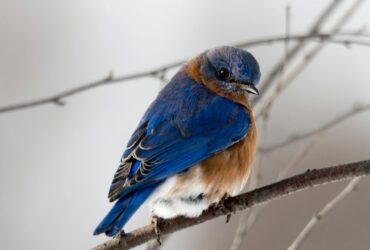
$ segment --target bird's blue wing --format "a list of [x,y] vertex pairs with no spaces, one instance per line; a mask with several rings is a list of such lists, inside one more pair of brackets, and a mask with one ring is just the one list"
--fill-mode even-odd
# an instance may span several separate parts
[[162,181],[166,178],[181,172],[207,158],[217,152],[230,146],[244,137],[250,127],[250,117],[243,107],[223,97],[216,95],[200,84],[184,76],[180,76],[167,86],[160,94],[144,116],[139,126],[131,138],[123,155],[122,163],[116,173],[108,195],[111,201],[121,198],[136,190],[144,188]]

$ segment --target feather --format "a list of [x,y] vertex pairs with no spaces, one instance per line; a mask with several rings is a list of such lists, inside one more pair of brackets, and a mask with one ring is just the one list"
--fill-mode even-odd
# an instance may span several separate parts
[[107,236],[113,236],[119,232],[123,226],[131,217],[134,213],[160,183],[156,184],[158,185],[151,186],[140,190],[136,192],[129,196],[122,198],[118,200],[110,211],[102,221],[97,227],[94,232],[94,236],[95,235],[105,232]]

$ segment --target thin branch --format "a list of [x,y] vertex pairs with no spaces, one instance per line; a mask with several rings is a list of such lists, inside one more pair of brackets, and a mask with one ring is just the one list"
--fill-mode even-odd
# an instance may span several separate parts
[[301,232],[299,234],[292,244],[289,246],[288,250],[297,250],[307,238],[313,230],[315,226],[317,226],[319,222],[331,212],[334,208],[338,206],[340,202],[354,190],[355,190],[358,185],[363,178],[359,177],[357,177],[352,179],[342,191],[333,198],[330,202],[326,204],[322,210],[317,214],[311,218],[311,219]]
[[[257,149],[258,155],[257,157],[258,159],[256,163],[253,167],[252,172],[249,183],[248,190],[254,189],[257,188],[258,184],[262,177],[262,166],[264,155],[259,153],[261,151]],[[259,138],[260,144],[264,145],[267,143],[268,139],[268,128],[269,114],[267,113],[262,117],[261,122],[261,128],[259,134],[260,140]]]
[[118,77],[114,77],[112,72],[109,73],[108,76],[100,80],[95,81],[73,88],[66,90],[54,95],[36,100],[21,103],[7,106],[0,108],[0,113],[2,113],[34,107],[47,104],[60,104],[62,99],[96,88],[100,86],[121,82],[147,77],[158,77],[156,76],[169,68],[175,67],[180,65],[182,63],[174,63],[162,67],[155,70],[141,72],[136,74],[131,74],[123,76]]
[[258,104],[255,108],[254,111],[256,118],[260,117],[262,115],[270,109],[272,105],[280,95],[283,90],[298,76],[309,63],[320,51],[323,47],[323,43],[320,43],[320,44],[316,46],[308,53],[304,56],[302,60],[285,78],[280,81],[279,82],[273,92],[271,92],[267,95],[266,100],[260,100]]
[[[271,107],[272,103],[276,100],[282,91],[290,84],[317,55],[324,48],[326,39],[323,39],[323,42],[317,45],[306,54],[298,65],[280,82],[278,84],[273,91],[268,93],[263,94],[266,96],[265,100],[259,101],[259,105],[254,109],[255,115],[257,118]],[[348,9],[335,24],[332,29],[331,33],[336,34],[340,29],[350,18],[358,9],[365,0],[356,0]]]
[[[247,212],[242,213],[241,217],[240,217],[236,232],[230,250],[237,250],[241,249],[242,241],[246,237],[247,233],[256,221],[261,211],[263,210],[264,206],[259,206],[261,207],[252,208]],[[283,79],[285,69],[289,60],[289,47],[288,40],[284,40],[284,56],[282,61],[278,65],[280,69],[277,75],[278,81],[276,89],[281,90],[283,89],[285,82],[281,79]],[[290,6],[291,5],[287,4],[285,14],[285,36],[289,37],[290,33],[291,19],[291,11]],[[265,123],[270,112],[272,105],[268,105],[262,114],[262,127],[267,127]],[[265,154],[261,153],[259,155],[259,163],[258,165],[262,165],[262,160]],[[261,171],[261,166],[257,170],[257,174],[251,176],[259,176],[259,172]],[[255,186],[251,186],[253,190],[258,184],[258,178],[254,182],[255,182]],[[278,91],[275,96],[270,99],[272,100],[279,95]],[[252,177],[250,183],[253,183],[253,179]],[[289,169],[291,168],[291,164],[289,164]],[[267,128],[263,133],[267,132]],[[261,145],[265,145],[266,141]]]
[[[269,112],[272,104],[279,95],[287,85],[293,81],[295,77],[299,75],[308,63],[312,60],[314,56],[318,54],[325,45],[325,43],[321,43],[315,47],[305,56],[303,60],[284,80],[280,81],[274,91],[270,96],[266,103],[262,103],[262,108],[256,112],[258,117],[259,113],[263,115],[265,112]],[[278,178],[285,176],[290,170],[294,166],[303,159],[313,145],[317,140],[319,135],[324,131],[318,131],[313,141],[300,151],[287,167],[280,172]],[[336,33],[340,28],[353,14],[358,8],[363,1],[357,1],[350,7],[334,26],[332,33]],[[265,206],[261,206],[259,210],[255,210],[251,213],[250,217],[245,226],[246,227],[245,232],[247,232],[252,226],[256,221],[259,215]]]
[[[350,43],[357,45],[368,47],[369,43],[366,41],[354,38],[360,38],[369,39],[370,35],[362,30],[360,34],[358,31],[352,31],[348,32],[328,33],[324,32],[311,34],[294,34],[287,36],[274,36],[267,38],[263,38],[251,41],[240,43],[235,44],[232,46],[243,48],[265,45],[270,45],[274,43],[284,42],[288,41],[307,42],[321,42],[324,40],[331,43],[344,45]],[[286,57],[285,55],[283,60],[289,60],[289,52]],[[350,36],[346,38],[345,36]],[[280,68],[281,71],[281,65]]]
[[[231,245],[230,250],[239,250],[241,246],[242,242],[245,237],[246,233],[246,226],[254,210],[251,208],[250,210],[244,211],[241,213],[237,227],[233,241]],[[260,150],[257,150],[256,161],[255,159],[250,178],[248,182],[247,190],[252,190],[257,188],[258,184],[262,178],[262,163],[264,158],[264,154],[260,154]],[[267,113],[261,118],[261,131],[259,134],[262,145],[265,145],[268,139],[268,120],[269,118]]]
[[[324,134],[327,130],[328,130],[333,126],[325,126],[324,124],[325,129],[320,129],[314,130],[316,131],[309,135],[313,136],[312,141],[299,149],[295,155],[287,165],[280,171],[276,180],[280,180],[286,177],[289,172],[303,160],[310,150],[317,142],[320,138],[320,135]],[[248,231],[252,227],[259,217],[259,216],[263,211],[266,206],[266,204],[261,205],[263,206],[256,207],[253,211],[249,216],[248,220],[246,220],[245,225],[244,231],[246,236]],[[337,124],[344,121],[346,119],[338,119],[338,118],[334,120],[337,120],[335,124]],[[356,110],[361,109],[365,107],[366,106],[358,106],[353,109]],[[263,151],[260,153],[262,154],[265,152]],[[370,109],[370,104],[368,108]],[[351,109],[351,113],[353,112]]]
[[157,238],[156,240],[149,241],[146,246],[146,250],[157,250],[161,249],[161,248],[169,238],[170,236],[171,235],[167,235],[163,237],[161,237],[161,244],[158,244]]
[[[54,104],[60,106],[65,104],[62,100],[68,97],[79,94],[83,92],[88,91],[101,86],[109,85],[115,83],[120,83],[141,78],[150,77],[159,78],[162,82],[166,79],[164,77],[167,71],[173,68],[179,67],[186,60],[181,60],[155,69],[132,74],[115,77],[110,72],[107,77],[104,77],[103,79],[87,83],[61,92],[50,96],[16,104],[0,107],[0,113],[4,113],[14,111],[50,104]],[[311,40],[321,42],[325,40],[330,42],[347,46],[354,45],[365,46],[370,47],[370,42],[360,40],[356,40],[352,38],[333,38],[334,34],[322,33],[317,33],[317,34],[284,36],[278,36],[255,40],[234,45],[243,48],[270,44],[274,42],[281,42],[295,40],[299,41],[306,40]],[[353,32],[346,32],[341,35],[346,35],[355,37],[359,37],[365,35],[365,33]]]
[[[246,237],[248,231],[256,221],[258,216],[262,209],[262,208],[259,207],[250,209],[247,213],[242,213],[236,232],[231,248],[231,250],[240,250],[243,239]],[[273,77],[278,77],[278,83],[276,87],[278,91],[270,98],[271,102],[265,108],[261,114],[264,123],[265,119],[264,118],[269,116],[269,113],[271,109],[273,100],[276,98],[283,89],[285,84],[287,84],[287,81],[283,81],[284,72],[290,58],[290,53],[289,49],[288,40],[284,41],[284,56],[282,61],[278,65],[279,71],[276,75],[273,69]],[[290,25],[290,7],[291,6],[287,5],[285,15],[285,33],[286,37],[289,37]],[[261,164],[264,154],[260,153],[260,163]],[[293,53],[298,52],[293,49]],[[299,48],[299,46],[296,46],[295,49]],[[257,111],[257,118],[259,115]],[[256,180],[256,186],[258,180]],[[260,169],[257,170],[260,171]]]
[[[240,249],[242,241],[247,235],[249,231],[256,222],[258,220],[259,216],[263,211],[267,205],[266,203],[260,206],[256,207],[250,210],[248,215],[245,213],[241,215],[232,246],[231,250],[235,250]],[[276,179],[278,181],[286,177],[289,171],[299,164],[304,158],[308,153],[315,143],[317,142],[318,136],[304,147],[300,148],[288,163],[279,173]]]
[[306,156],[317,142],[319,138],[319,135],[316,135],[314,139],[311,142],[300,148],[288,163],[285,168],[281,169],[279,172],[277,177],[276,180],[280,180],[286,177],[290,171],[300,163]]
[[[366,160],[353,163],[345,164],[327,168],[310,170],[298,175],[240,195],[225,200],[223,206],[213,206],[207,210],[200,216],[196,218],[189,218],[179,217],[172,219],[163,220],[158,226],[162,235],[170,234],[185,228],[193,226],[229,213],[224,209],[226,208],[231,211],[237,211],[252,207],[259,204],[283,197],[284,196],[312,187],[347,179],[370,174],[370,160]],[[95,247],[94,250],[119,249],[128,249],[142,244],[157,237],[155,233],[154,225],[148,225],[121,236],[111,239]]]
[[[255,189],[258,185],[259,182],[262,177],[262,164],[265,154],[259,153],[261,152],[260,147],[261,144],[263,145],[267,144],[268,138],[268,126],[269,110],[263,114],[261,124],[262,130],[260,134],[262,134],[261,139],[262,143],[258,146],[258,161],[252,169],[252,174],[249,183],[248,190]],[[240,216],[239,220],[233,241],[231,245],[230,250],[237,250],[241,249],[242,243],[244,238],[246,237],[249,226],[253,224],[255,220],[257,211],[256,212],[256,208],[252,208],[247,211],[243,211]],[[290,37],[290,20],[291,16],[290,9],[290,5],[288,4],[285,10],[285,37]],[[281,68],[278,78],[280,79],[283,77],[285,68],[286,62],[288,58],[289,48],[288,40],[284,40],[284,62]]]
[[261,151],[263,153],[268,153],[273,151],[282,147],[284,147],[296,142],[323,132],[331,128],[352,117],[363,112],[368,111],[370,110],[370,104],[366,104],[368,105],[356,105],[350,110],[342,114],[323,125],[322,126],[307,132],[300,134],[290,136],[289,139],[285,140],[281,142],[265,148],[262,148]]
[[[289,62],[293,60],[305,46],[307,44],[306,40],[302,40],[289,51],[287,55],[283,57],[267,75],[264,80],[260,85],[260,89],[261,95],[259,99],[253,99],[252,104],[255,104],[257,100],[262,98],[266,93],[266,92],[271,86],[274,80],[278,75],[282,68],[286,65],[287,61]],[[312,24],[307,33],[308,35],[312,35],[320,32],[321,27],[327,20],[331,16],[344,0],[333,0],[322,12],[316,20]]]
[[[286,177],[287,173],[301,162],[316,142],[318,140],[314,139],[311,142],[304,147],[300,148],[293,158],[292,159],[279,173],[277,179],[276,177],[276,181],[278,181]],[[268,203],[265,203],[261,205],[257,207],[256,207],[251,211],[249,216],[245,222],[243,229],[244,237],[246,237],[248,232],[257,221],[260,215],[264,210],[267,207]]]

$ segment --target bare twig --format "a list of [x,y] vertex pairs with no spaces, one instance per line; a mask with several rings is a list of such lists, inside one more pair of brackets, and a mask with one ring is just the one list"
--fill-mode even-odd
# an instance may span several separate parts
[[105,85],[121,82],[147,77],[156,77],[160,74],[168,69],[181,65],[181,62],[176,62],[159,68],[154,70],[141,72],[136,74],[131,74],[123,76],[118,77],[114,77],[112,72],[109,73],[108,76],[100,80],[91,82],[56,94],[49,97],[42,98],[40,99],[2,107],[0,109],[0,113],[2,113],[34,107],[47,104],[55,104],[59,105],[64,104],[62,100],[68,97],[99,87]]
[[[292,82],[294,78],[298,75],[313,57],[323,48],[324,44],[320,44],[308,53],[300,65],[293,70],[286,79],[282,79],[284,70],[287,64],[293,57],[290,57],[289,51],[287,50],[288,46],[287,41],[285,44],[285,54],[282,61],[278,65],[269,75],[267,78],[267,82],[270,76],[274,78],[278,76],[279,80],[274,92],[268,97],[267,102],[262,103],[262,108],[258,111],[258,105],[255,111],[257,117],[261,115],[263,117],[267,116],[271,108],[272,104],[287,85]],[[236,234],[233,241],[231,249],[236,250],[240,249],[242,241],[250,227],[254,224],[260,211],[256,210],[252,210],[248,213],[242,214],[237,229]],[[358,7],[361,2],[360,0],[353,5],[349,9],[337,23],[333,29],[333,33],[337,32],[341,26],[345,23]],[[292,160],[292,164],[289,164],[290,167],[282,171],[281,175],[285,175],[296,162],[300,161],[308,151],[311,146],[307,146],[307,148],[301,151],[296,158]],[[286,13],[286,37],[289,37],[289,26],[290,18],[289,16],[290,10],[288,6]],[[297,46],[292,50],[294,54],[299,52],[293,50],[295,49],[301,49]],[[262,91],[265,84],[267,83],[262,83]],[[331,37],[323,38],[322,41]],[[259,156],[263,158],[263,154]]]
[[[246,233],[246,226],[250,217],[253,212],[252,207],[249,211],[242,211],[235,234],[233,241],[231,245],[230,250],[239,250],[241,246],[242,242],[245,237]],[[259,150],[257,152],[256,159],[251,174],[250,179],[248,183],[247,190],[251,190],[256,189],[262,177],[262,165],[264,154],[261,154]],[[267,142],[268,138],[268,114],[266,113],[261,120],[261,131],[259,134],[261,139],[260,140],[263,145]]]
[[[366,160],[358,162],[340,165],[338,166],[309,171],[264,187],[225,200],[223,208],[213,206],[206,211],[200,216],[196,218],[188,218],[180,217],[161,221],[159,225],[160,229],[162,235],[170,234],[185,228],[193,226],[215,218],[226,214],[225,207],[232,211],[236,211],[241,210],[291,194],[308,188],[347,179],[370,174],[370,160]],[[144,227],[133,231],[123,236],[111,239],[102,244],[95,247],[94,250],[117,249],[128,249],[137,246],[157,237],[155,232],[154,225],[148,225]]]
[[160,72],[157,76],[160,81],[160,89],[159,87],[160,91],[169,81],[169,79],[167,77],[167,70],[163,70],[165,71]]
[[[250,179],[248,187],[248,191],[249,190],[257,188],[258,184],[262,177],[262,166],[264,155],[259,153],[260,151],[261,150],[257,150],[257,161],[253,168]],[[267,113],[262,117],[261,122],[261,128],[259,133],[260,137],[259,142],[262,145],[266,145],[266,144],[268,140],[268,128],[269,114]]]
[[261,149],[262,153],[268,153],[273,151],[279,148],[284,147],[296,142],[310,137],[319,133],[321,133],[331,128],[352,117],[363,112],[368,111],[370,110],[370,104],[366,104],[368,105],[354,105],[354,107],[350,110],[336,117],[327,123],[323,125],[322,126],[312,130],[298,135],[293,135],[288,139],[274,145],[264,148]]
[[[256,215],[258,214],[257,208],[252,208],[247,211],[243,211],[240,216],[236,231],[234,237],[233,241],[231,245],[230,250],[237,250],[241,249],[242,244],[243,240],[246,236],[249,229],[256,219]],[[265,154],[260,153],[260,145],[257,150],[258,152],[258,162],[253,168],[250,183],[248,190],[254,189],[257,187],[262,175],[262,164]],[[268,140],[268,126],[269,110],[263,114],[261,124],[262,122],[262,145],[266,145]],[[285,10],[285,36],[288,37],[290,36],[290,28],[291,14],[290,5],[288,4]],[[288,40],[284,40],[284,52],[285,56],[284,59],[284,63],[281,68],[279,79],[283,77],[287,58],[288,60],[289,47]]]
[[[324,40],[331,43],[344,45],[350,43],[357,45],[368,47],[369,43],[365,40],[361,40],[357,38],[361,38],[366,39],[370,38],[370,34],[366,33],[367,32],[360,30],[362,31],[352,31],[332,33],[323,32],[310,34],[292,34],[288,36],[284,35],[285,36],[275,36],[264,38],[254,40],[235,44],[232,46],[243,48],[265,45],[270,45],[274,43],[284,42],[289,41],[294,41],[303,42],[301,41],[310,42],[314,41],[319,42]],[[285,60],[289,60],[289,55],[284,57]],[[280,68],[281,71],[281,65]]]
[[[311,141],[303,147],[301,147],[286,166],[280,171],[276,180],[280,180],[286,177],[289,172],[303,160],[312,147],[316,144],[320,137],[324,133],[335,125],[341,123],[352,115],[357,114],[354,112],[361,112],[370,109],[370,105],[364,106],[357,105],[351,111],[347,112],[329,123],[320,128],[310,132],[309,135],[314,137]],[[263,211],[267,204],[263,204],[263,205],[255,208],[250,212],[249,216],[241,216],[240,221],[238,228],[236,235],[240,238],[243,233],[245,238],[247,234],[259,217],[259,216]],[[263,151],[260,153],[262,154],[265,152]],[[239,238],[238,241],[242,241]],[[243,226],[239,226],[240,225],[245,225]]]
[[[302,40],[290,50],[286,57],[285,55],[267,75],[264,80],[261,84],[260,89],[261,95],[259,99],[263,97],[266,93],[266,90],[270,88],[274,80],[278,75],[282,68],[286,66],[287,61],[291,61],[303,49],[307,43],[307,40]],[[323,11],[319,16],[313,23],[306,34],[310,35],[319,33],[321,27],[326,21],[344,1],[342,0],[333,0]],[[257,99],[254,99],[252,104],[256,103]]]
[[[259,101],[258,105],[254,110],[256,117],[258,117],[269,109],[272,104],[277,98],[282,91],[296,78],[302,71],[314,58],[324,47],[326,45],[325,40],[327,39],[323,39],[323,42],[317,45],[306,54],[301,61],[277,86],[273,91],[268,93],[263,94],[268,96],[264,98],[266,100]],[[356,0],[344,14],[335,24],[332,29],[331,33],[336,34],[339,30],[349,19],[356,11],[365,0]]]
[[158,240],[157,239],[155,240],[149,241],[146,246],[146,250],[157,250],[161,249],[162,245],[163,246],[170,236],[171,235],[167,235],[163,237],[161,237],[160,241],[161,239],[161,244],[158,244]]
[[[287,173],[301,162],[316,142],[315,138],[311,142],[304,147],[300,148],[298,151],[288,164],[279,173],[277,178],[276,179],[277,181],[282,179],[286,177]],[[240,223],[241,223],[243,219],[243,223],[244,226],[240,228],[240,232],[238,233],[243,233],[244,237],[246,237],[249,231],[252,227],[257,221],[259,217],[259,216],[267,206],[269,204],[265,203],[260,206],[256,207],[250,212],[249,217],[247,217],[247,219],[242,218],[240,219]]]
[[[256,116],[262,115],[263,116],[270,111],[271,106],[274,101],[279,95],[286,85],[290,83],[301,71],[307,64],[308,60],[311,60],[314,55],[318,53],[324,45],[320,44],[306,56],[304,61],[295,69],[286,79],[279,82],[274,93],[270,97],[266,105],[260,111],[256,110]],[[259,214],[262,210],[262,208],[250,211],[249,214],[242,215],[238,226],[236,235],[233,242],[232,249],[239,249],[242,240],[246,233],[250,229],[257,219]],[[278,178],[285,176],[288,171],[300,161],[301,161],[313,144],[309,144],[309,145],[298,153],[296,158],[294,158],[288,166],[290,166],[282,170]],[[334,28],[334,32],[344,23],[359,5],[360,1],[357,2],[359,3],[355,3],[344,16],[336,25]],[[314,134],[319,134],[324,131],[319,130]],[[282,70],[285,68],[286,62],[282,66]],[[287,60],[287,57],[284,58]]]
[[[164,77],[167,71],[173,68],[179,67],[186,60],[181,60],[155,69],[132,74],[114,77],[112,73],[100,80],[95,81],[78,86],[47,97],[19,103],[6,106],[0,107],[0,113],[4,113],[14,111],[16,111],[48,104],[55,104],[59,106],[65,104],[62,100],[74,95],[102,86],[109,85],[115,83],[120,83],[141,78],[150,77],[159,78],[162,82],[168,80]],[[322,42],[323,40],[348,46],[353,45],[370,46],[370,42],[360,40],[356,40],[352,38],[332,38],[336,34],[322,33],[315,34],[286,36],[278,36],[255,40],[234,45],[243,48],[269,44],[273,42],[281,42],[295,40],[301,41],[306,40],[308,41],[318,39],[317,42]],[[342,34],[355,37],[363,36],[365,33],[353,32],[345,32]],[[338,33],[339,36],[342,33]]]
[[247,233],[248,227],[248,223],[254,215],[255,214],[248,210],[246,211],[242,211],[242,212],[238,221],[237,229],[236,230],[230,250],[237,250],[241,248],[242,244],[243,241]]
[[[288,163],[279,173],[276,179],[278,181],[286,177],[289,172],[301,162],[308,153],[313,146],[317,141],[318,136],[314,139],[308,144],[304,147],[301,147],[292,158]],[[250,214],[249,220],[247,220],[245,227],[245,235],[247,235],[247,233],[252,227],[259,217],[259,216],[267,205],[266,203],[254,208],[253,213]]]
[[329,214],[340,202],[341,201],[355,189],[363,178],[359,177],[357,177],[352,179],[342,191],[333,198],[330,202],[326,204],[322,210],[311,218],[311,219],[308,223],[289,247],[288,250],[297,250],[307,238],[310,234],[314,228],[314,227],[318,225],[319,221],[321,220]]
[[[323,39],[323,42],[319,44],[312,49],[306,54],[298,65],[283,79],[279,82],[273,91],[268,93],[263,93],[267,96],[266,100],[259,101],[259,105],[255,109],[255,113],[257,118],[263,113],[268,111],[273,103],[278,97],[283,90],[294,80],[313,59],[320,51],[324,48],[326,39]],[[365,0],[358,0],[353,3],[350,7],[345,13],[337,22],[332,29],[332,33],[334,34],[338,32],[341,26],[345,24],[345,23],[355,12],[364,1]]]
[[[266,208],[267,204],[265,203],[260,206],[256,207],[250,210],[248,216],[245,211],[240,217],[238,226],[235,235],[231,250],[235,250],[240,249],[242,241],[248,234],[249,231],[256,222],[262,212]],[[276,179],[278,181],[286,177],[289,172],[303,160],[312,147],[316,143],[318,136],[314,139],[308,144],[304,147],[301,147],[288,163],[279,173]]]
[[276,180],[280,180],[286,177],[291,170],[295,167],[302,161],[312,148],[317,142],[319,138],[319,134],[317,134],[313,140],[304,146],[300,148],[288,163],[285,168],[281,169],[276,179]]

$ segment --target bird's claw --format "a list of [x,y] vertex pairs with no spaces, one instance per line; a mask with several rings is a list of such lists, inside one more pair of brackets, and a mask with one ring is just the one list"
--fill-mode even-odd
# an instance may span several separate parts
[[162,243],[161,239],[161,235],[160,226],[161,218],[157,217],[158,216],[153,216],[152,219],[152,223],[154,226],[154,231],[157,237],[156,239],[159,245],[163,244]]
[[232,216],[231,212],[230,214],[229,212],[226,216],[226,220],[225,224],[229,223],[230,220]]
[[120,239],[124,237],[125,235],[126,237],[126,234],[124,230],[121,230],[119,233],[114,236],[114,238],[119,238]]
[[126,234],[124,230],[121,230],[119,234],[120,237],[124,237]]
[[217,204],[217,208],[221,210],[222,213],[226,214],[226,222],[225,222],[226,224],[229,223],[230,220],[233,212],[234,212],[233,210],[225,206],[225,200],[229,198],[230,196],[227,194],[225,194],[220,200]]

